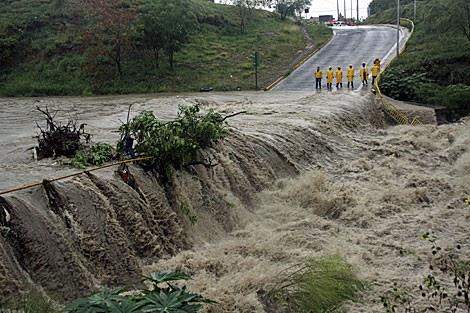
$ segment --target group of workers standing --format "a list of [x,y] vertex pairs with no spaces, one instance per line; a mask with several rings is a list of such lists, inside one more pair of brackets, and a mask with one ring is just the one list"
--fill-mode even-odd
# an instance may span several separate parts
[[[343,69],[338,66],[335,72],[331,66],[330,66],[326,72],[327,90],[331,91],[334,79],[336,78],[336,88],[339,89],[343,87]],[[346,72],[347,80],[347,84],[348,88],[354,89],[354,84],[355,70],[353,65],[349,65]],[[359,73],[362,83],[364,86],[368,85],[369,71],[366,63],[362,63],[362,67],[360,68]],[[380,61],[377,57],[374,61],[373,65],[371,69],[372,81],[372,86],[377,78],[380,73]],[[315,79],[316,83],[316,89],[322,89],[322,85],[323,73],[318,66],[313,75]]]

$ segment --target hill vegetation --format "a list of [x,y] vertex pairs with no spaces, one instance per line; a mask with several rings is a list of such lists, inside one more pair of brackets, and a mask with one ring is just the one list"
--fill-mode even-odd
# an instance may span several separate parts
[[[385,94],[400,100],[419,102],[427,104],[442,105],[452,109],[463,110],[470,109],[470,3],[466,0],[422,0],[417,2],[417,18],[415,24],[415,33],[409,41],[406,49],[402,55],[391,64],[382,77],[381,86]],[[374,0],[371,4],[371,8],[394,7],[379,11],[368,19],[368,23],[394,23],[396,19],[396,0]],[[403,7],[402,16],[413,19],[413,4],[409,1],[404,1],[410,3]]]
[[250,8],[245,12],[238,6],[215,4],[205,0],[56,0],[52,1],[4,0],[0,13],[0,96],[80,95],[189,91],[198,90],[203,87],[211,87],[218,90],[255,89],[252,55],[257,49],[261,56],[261,65],[259,69],[259,79],[261,87],[284,73],[307,43],[301,27],[290,19],[282,19],[279,14]]

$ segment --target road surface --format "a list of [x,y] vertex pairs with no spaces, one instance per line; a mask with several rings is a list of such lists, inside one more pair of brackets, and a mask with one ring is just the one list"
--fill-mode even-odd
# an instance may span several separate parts
[[[321,50],[293,72],[276,86],[273,90],[305,91],[315,89],[315,83],[312,75],[317,66],[320,66],[324,74],[322,85],[326,90],[326,84],[325,73],[330,65],[335,69],[340,65],[344,71],[343,84],[343,90],[347,85],[346,73],[346,69],[351,63],[357,71],[363,62],[367,63],[370,71],[374,58],[389,59],[395,56],[396,44],[396,28],[389,26],[359,26],[357,27],[338,27],[334,28],[335,35],[330,42]],[[355,85],[355,89],[361,88],[360,79],[356,70]],[[408,32],[405,28],[401,28],[401,40],[403,43]]]

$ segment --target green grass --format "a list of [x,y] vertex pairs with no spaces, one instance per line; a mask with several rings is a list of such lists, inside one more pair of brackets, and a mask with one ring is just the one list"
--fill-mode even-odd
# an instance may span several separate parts
[[307,29],[308,33],[313,40],[316,47],[320,47],[324,45],[331,39],[332,35],[332,29],[324,25],[314,24],[309,24],[308,26],[307,24]]
[[272,292],[273,300],[278,303],[278,308],[284,312],[307,313],[316,313],[335,312],[341,310],[342,306],[348,301],[358,301],[360,298],[360,293],[366,288],[366,284],[357,277],[354,272],[352,266],[347,263],[342,257],[336,256],[327,256],[329,257],[313,258],[308,261],[302,271],[289,275],[287,279],[283,282],[284,287],[276,289]]
[[[273,13],[259,10],[249,24],[245,34],[241,34],[238,26],[239,22],[236,7],[209,3],[203,0],[192,0],[192,7],[187,9],[193,10],[201,22],[199,30],[193,34],[189,44],[175,55],[176,67],[172,71],[162,57],[162,65],[158,70],[154,66],[152,56],[141,48],[134,48],[126,54],[123,68],[124,74],[120,80],[112,67],[106,72],[106,81],[96,84],[83,68],[86,57],[86,45],[82,38],[82,30],[88,26],[72,11],[68,11],[68,6],[58,9],[55,3],[60,1],[37,1],[15,0],[2,4],[5,8],[0,15],[0,35],[7,34],[17,45],[15,56],[7,59],[7,66],[0,71],[0,96],[36,96],[69,95],[114,94],[164,92],[197,91],[202,87],[210,86],[217,90],[254,89],[254,74],[251,55],[256,49],[260,52],[262,61],[259,71],[260,86],[264,86],[285,72],[299,50],[304,48],[306,44],[300,27],[290,20],[282,21]],[[322,36],[318,41],[324,40],[323,31],[313,31],[314,35]],[[223,17],[223,23],[213,23],[213,17]],[[11,29],[25,29],[21,35]]]
[[[442,105],[455,109],[470,108],[470,67],[470,42],[463,35],[454,24],[447,22],[442,15],[437,13],[442,11],[444,6],[448,8],[455,9],[453,0],[424,0],[418,2],[418,13],[414,34],[409,41],[406,49],[400,57],[393,61],[382,77],[381,84],[382,91],[386,94],[399,100],[420,102],[429,104]],[[396,9],[389,9],[378,13],[366,20],[370,23],[394,23],[396,16]],[[412,18],[413,12],[413,5],[405,5],[402,13],[403,17]]]

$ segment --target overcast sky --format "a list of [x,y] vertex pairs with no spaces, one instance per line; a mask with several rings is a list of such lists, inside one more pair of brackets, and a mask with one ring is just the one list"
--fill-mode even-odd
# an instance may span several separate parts
[[[310,12],[307,17],[323,15],[332,15],[337,19],[337,4],[336,0],[312,0],[312,5],[310,9]],[[360,19],[367,18],[367,8],[369,4],[372,0],[359,0]],[[346,0],[347,17],[349,18],[351,15],[351,0]],[[353,16],[356,17],[357,0],[352,0]],[[340,4],[340,11],[343,15],[344,11],[344,0],[339,0]],[[230,3],[230,0],[216,0],[217,3]]]
[[[337,4],[336,0],[312,0],[312,5],[310,9],[310,13],[308,17],[312,16],[327,15],[329,14],[334,16],[336,19],[337,15]],[[367,17],[367,8],[371,0],[359,0],[359,14],[361,19]],[[349,18],[351,15],[351,0],[346,0],[346,4],[347,12],[346,16]],[[353,16],[356,17],[357,0],[352,0]],[[344,0],[339,0],[340,8],[340,12],[344,13]]]

